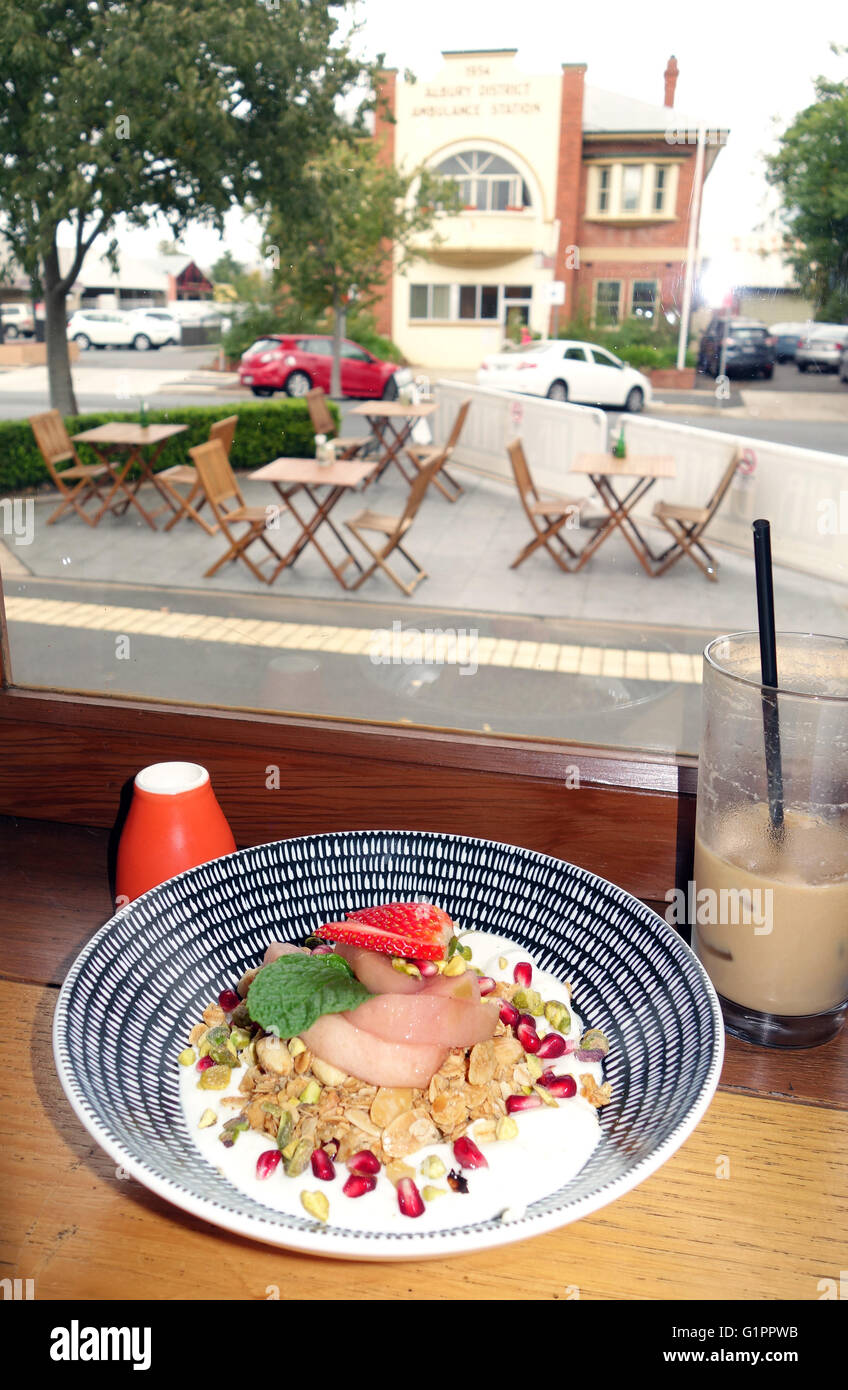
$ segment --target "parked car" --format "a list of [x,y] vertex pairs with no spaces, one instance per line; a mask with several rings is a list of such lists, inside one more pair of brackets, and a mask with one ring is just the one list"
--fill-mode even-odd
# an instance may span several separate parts
[[794,361],[799,339],[811,328],[809,323],[788,322],[786,323],[775,323],[770,326],[770,333],[775,339],[775,359],[779,363]]
[[35,329],[31,308],[27,304],[11,303],[0,305],[0,315],[2,319],[4,339],[10,341],[20,337],[29,337],[34,335]]
[[[314,386],[329,392],[332,366],[332,338],[328,335],[274,335],[259,338],[242,356],[239,367],[239,383],[250,388],[254,395],[268,397],[281,390],[294,397],[302,397]],[[355,342],[343,338],[341,349],[341,389],[345,396],[393,399],[397,394],[397,385],[394,379],[399,364],[378,359]]]
[[608,351],[593,344],[570,340],[541,340],[519,350],[506,351],[486,357],[477,371],[477,384],[563,401],[578,403],[621,407],[635,413],[651,400],[651,384],[645,376]]
[[152,318],[149,311],[142,311],[143,317],[136,317],[136,311],[79,309],[70,316],[67,326],[67,338],[75,343],[82,352],[90,348],[129,347],[144,351],[159,347],[168,342],[174,341],[174,326],[168,315],[168,322]]
[[812,324],[799,340],[796,350],[796,364],[800,372],[805,372],[810,368],[820,371],[838,371],[842,354],[848,343],[848,325]]
[[776,339],[765,323],[749,318],[715,316],[702,336],[698,353],[698,370],[716,377],[720,374],[723,365],[727,376],[761,376],[767,379],[773,376],[776,353]]
[[[169,311],[155,307],[149,307],[127,311],[127,316],[133,326],[144,334],[150,330],[151,343],[154,347],[180,344],[182,337],[182,326],[180,321]],[[168,336],[162,336],[166,331]]]

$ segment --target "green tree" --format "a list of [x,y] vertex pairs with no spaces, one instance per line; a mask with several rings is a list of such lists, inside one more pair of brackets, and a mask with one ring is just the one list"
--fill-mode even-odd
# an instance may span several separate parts
[[236,261],[231,251],[227,249],[215,262],[211,270],[211,278],[214,284],[234,284],[239,277],[244,273],[244,267],[242,263]]
[[[841,319],[848,313],[848,81],[834,82],[821,77],[815,82],[816,101],[797,115],[781,138],[779,150],[767,159],[767,179],[782,195],[787,225],[786,249],[803,290],[812,298],[820,318],[832,314]],[[844,55],[848,50],[832,44],[832,51]]]
[[[44,296],[51,404],[65,413],[76,413],[65,333],[66,298],[96,237],[113,234],[119,216],[141,226],[161,212],[176,239],[193,218],[221,226],[224,212],[234,202],[266,204],[271,184],[281,213],[298,204],[303,161],[324,146],[338,127],[337,101],[361,79],[363,69],[336,32],[346,0],[287,0],[284,6],[251,0],[71,0],[0,0],[0,225],[22,270],[40,285]],[[69,225],[73,242],[69,265],[60,265],[58,232]]]
[[457,210],[457,187],[422,169],[408,175],[385,162],[372,140],[354,134],[332,141],[305,169],[306,190],[300,207],[287,211],[273,204],[267,234],[279,258],[278,281],[303,308],[318,315],[333,310],[333,352],[331,393],[339,396],[341,347],[348,305],[355,304],[357,312],[374,302],[394,263],[399,268],[407,262],[443,213]]

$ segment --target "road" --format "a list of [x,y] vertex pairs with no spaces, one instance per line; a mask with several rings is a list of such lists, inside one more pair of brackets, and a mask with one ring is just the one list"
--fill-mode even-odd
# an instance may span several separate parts
[[[848,386],[832,374],[798,372],[793,364],[777,365],[772,381],[733,381],[728,401],[716,401],[714,380],[699,375],[692,392],[658,392],[653,415],[707,429],[740,434],[807,449],[817,449],[848,455]],[[220,387],[202,373],[214,363],[216,349],[173,347],[143,354],[129,350],[90,350],[73,368],[80,411],[135,410],[142,396],[151,408],[162,409],[193,405],[227,404],[253,400],[249,393],[236,386]],[[47,408],[46,371],[40,367],[0,374],[0,418],[22,419]],[[344,428],[347,434],[364,433],[364,422],[354,417]],[[735,413],[743,404],[742,391],[748,399],[748,418]],[[611,429],[617,429],[620,412],[609,411]],[[343,420],[355,402],[341,401]],[[760,414],[754,401],[761,395],[765,406]],[[814,417],[818,406],[826,405],[821,418]]]

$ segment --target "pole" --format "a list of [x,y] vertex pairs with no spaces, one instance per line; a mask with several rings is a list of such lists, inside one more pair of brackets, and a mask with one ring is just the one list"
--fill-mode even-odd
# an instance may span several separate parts
[[702,124],[699,128],[695,161],[694,184],[689,223],[686,266],[683,301],[678,342],[677,369],[683,371],[688,341],[696,256],[703,176],[705,141],[705,129]]

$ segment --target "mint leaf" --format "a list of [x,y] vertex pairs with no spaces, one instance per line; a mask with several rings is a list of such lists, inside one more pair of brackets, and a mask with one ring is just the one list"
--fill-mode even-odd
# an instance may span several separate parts
[[343,957],[334,952],[318,957],[330,966],[344,974],[351,979],[356,978],[352,969],[348,961]]
[[283,956],[261,968],[249,987],[246,1003],[250,1017],[264,1029],[283,1038],[289,1038],[305,1031],[322,1015],[353,1009],[371,997],[369,991],[353,975],[346,961],[334,954],[315,956],[292,954]]

